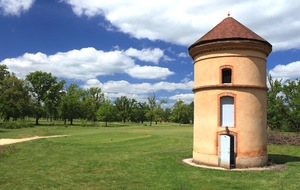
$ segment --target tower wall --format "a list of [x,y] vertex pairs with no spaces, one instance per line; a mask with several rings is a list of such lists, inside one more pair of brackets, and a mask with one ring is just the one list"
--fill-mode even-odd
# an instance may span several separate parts
[[[249,48],[234,49],[234,46],[231,49],[202,52],[198,54],[194,58],[194,141],[193,158],[194,162],[208,165],[219,166],[218,145],[218,138],[220,134],[232,134],[235,138],[235,166],[239,168],[261,166],[266,164],[267,160],[266,123],[266,99],[267,95],[266,80],[266,53]],[[220,126],[220,96],[230,96],[234,97],[234,126],[227,129],[225,126]],[[222,84],[222,68],[232,68],[232,82],[229,84]]]

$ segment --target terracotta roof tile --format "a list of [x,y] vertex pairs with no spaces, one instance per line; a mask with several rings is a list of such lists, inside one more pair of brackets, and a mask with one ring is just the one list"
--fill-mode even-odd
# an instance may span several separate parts
[[221,22],[203,36],[193,44],[189,47],[189,49],[197,45],[216,41],[231,40],[250,40],[261,41],[261,42],[269,44],[266,40],[261,37],[239,22],[233,18],[231,17],[227,17]]

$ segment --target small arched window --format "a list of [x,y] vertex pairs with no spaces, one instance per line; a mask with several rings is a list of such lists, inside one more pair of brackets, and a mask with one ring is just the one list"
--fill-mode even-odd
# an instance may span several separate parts
[[232,69],[228,68],[223,68],[222,71],[222,84],[228,84],[232,83]]

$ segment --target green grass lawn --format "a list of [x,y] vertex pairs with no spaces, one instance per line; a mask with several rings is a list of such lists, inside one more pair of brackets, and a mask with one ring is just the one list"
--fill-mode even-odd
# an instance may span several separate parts
[[144,189],[185,189],[189,190],[196,189],[273,189],[300,189],[300,147],[296,146],[270,145],[268,148],[270,160],[287,165],[287,169],[279,171],[258,171],[254,172],[236,171],[224,171],[198,168],[180,163],[181,159],[192,157],[192,151],[193,129],[191,125],[166,124],[159,124],[151,127],[138,124],[110,124],[110,127],[53,126],[38,126],[31,128],[10,130],[6,129],[0,129],[0,138],[16,138],[40,135],[69,135],[65,137],[42,139],[15,144],[2,146],[0,156],[0,189],[6,190],[13,189],[73,189],[135,189],[139,190]]

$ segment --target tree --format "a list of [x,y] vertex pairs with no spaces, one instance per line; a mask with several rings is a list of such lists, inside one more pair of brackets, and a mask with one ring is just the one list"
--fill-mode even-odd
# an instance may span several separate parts
[[[0,65],[0,107],[1,107],[5,106],[3,105],[5,102],[3,98],[3,92],[5,88],[3,85],[3,81],[6,76],[10,74],[9,73],[8,69],[6,65]],[[0,109],[0,112],[2,115],[3,109],[4,108]]]
[[117,111],[115,106],[110,103],[109,99],[106,99],[101,105],[97,112],[97,119],[100,121],[104,121],[105,123],[105,127],[109,126],[108,125],[108,122],[113,121],[116,119],[117,115]]
[[268,127],[271,129],[280,130],[282,127],[284,123],[285,117],[283,113],[285,112],[283,96],[282,91],[281,81],[275,80],[272,79],[271,75],[268,76],[268,81],[269,87],[267,95],[267,118]]
[[157,121],[162,120],[163,116],[163,109],[161,107],[162,103],[163,104],[167,102],[164,100],[160,100],[159,104],[156,103],[156,97],[154,93],[153,92],[153,96],[149,97],[148,98],[148,104],[149,108],[147,113],[146,114],[150,121],[150,126],[152,126],[152,122],[155,121],[157,124]]
[[267,100],[268,108],[267,106],[268,127],[271,129],[286,131],[290,131],[299,132],[300,130],[300,111],[299,113],[300,107],[300,83],[299,79],[295,80],[287,80],[283,82],[280,80],[273,80],[269,74],[268,78],[268,82],[269,86]]
[[0,64],[0,82],[4,80],[5,76],[6,76],[10,74],[8,70],[8,67],[6,65],[2,64],[1,66]]
[[190,105],[185,104],[183,100],[179,99],[174,105],[173,107],[172,116],[171,116],[173,121],[181,124],[190,123],[191,123],[191,114],[192,116]]
[[286,80],[282,88],[282,93],[284,94],[283,98],[284,102],[284,108],[283,113],[285,118],[287,122],[287,128],[288,131],[292,131],[299,132],[300,130],[300,111],[299,113],[300,107],[300,82],[298,79],[293,81],[289,80]]
[[62,89],[64,82],[65,81],[58,81],[56,77],[52,76],[51,73],[48,73],[40,71],[30,72],[26,77],[26,79],[29,83],[29,92],[33,99],[33,111],[36,118],[36,125],[38,125],[39,120],[42,116],[46,115],[46,111],[55,107],[51,104],[57,101],[56,100],[60,94],[59,93]]
[[19,118],[23,118],[27,115],[29,111],[30,101],[30,97],[28,93],[28,86],[27,86],[25,81],[17,78],[14,74],[10,75],[7,75],[2,78],[2,81],[0,93],[1,93],[0,100],[0,109],[4,118],[4,121],[8,121],[11,116],[15,121]]
[[65,81],[57,81],[53,83],[48,91],[46,96],[45,99],[45,106],[47,115],[50,117],[50,121],[52,121],[52,118],[55,117],[57,118],[58,116],[58,109],[61,99],[64,94],[63,90],[62,90],[65,83]]
[[167,108],[164,110],[163,117],[163,121],[168,122],[169,122],[170,116],[171,118],[172,109],[171,108]]
[[133,107],[132,110],[130,117],[130,120],[133,122],[139,122],[144,123],[146,121],[147,117],[146,118],[146,113],[148,109],[148,107],[147,103],[143,102],[144,103],[140,102],[136,102]]
[[161,108],[162,104],[168,103],[165,101],[167,100],[160,100],[158,105],[157,103],[156,106],[154,110],[154,120],[157,125],[158,121],[160,121],[160,122],[164,120],[164,111],[162,107]]
[[101,91],[101,88],[95,87],[94,87],[87,89],[85,92],[85,96],[83,102],[83,107],[84,117],[89,120],[93,121],[95,123],[97,119],[96,118],[98,109],[100,108],[100,104],[103,103],[104,99],[104,95]]
[[132,109],[134,106],[137,100],[128,98],[125,96],[121,96],[121,97],[116,99],[115,102],[116,107],[121,118],[124,123],[129,119],[131,114],[132,114]]
[[152,122],[154,118],[155,114],[156,104],[156,98],[154,93],[153,96],[146,98],[148,99],[148,103],[149,109],[147,113],[147,115],[150,121],[150,126],[152,126]]
[[60,114],[63,119],[65,124],[67,119],[70,121],[70,125],[73,125],[73,121],[75,118],[79,118],[81,116],[81,112],[82,108],[81,102],[83,95],[83,91],[75,84],[71,84],[67,89],[64,96],[62,98],[60,105]]

